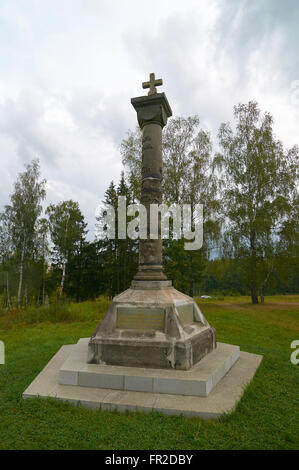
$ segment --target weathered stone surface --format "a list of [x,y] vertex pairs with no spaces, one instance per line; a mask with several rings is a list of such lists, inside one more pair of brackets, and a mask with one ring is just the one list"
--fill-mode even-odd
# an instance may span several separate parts
[[138,122],[142,131],[142,165],[141,202],[147,210],[147,238],[139,238],[139,269],[132,283],[132,287],[114,298],[103,321],[96,329],[89,343],[88,362],[97,364],[124,365],[135,367],[169,368],[187,370],[216,348],[216,332],[207,322],[193,299],[175,290],[167,279],[162,268],[162,254],[161,221],[158,216],[155,237],[150,231],[150,204],[160,205],[162,201],[161,183],[162,177],[162,130],[172,112],[165,94],[156,92],[155,86],[160,84],[151,73],[150,81],[143,85],[150,88],[150,95],[133,98],[131,102],[137,113]]
[[[58,381],[59,371],[73,349],[74,345],[62,347],[23,393],[23,399],[38,397],[48,397],[89,408],[107,410],[116,410],[120,412],[131,411],[137,411],[146,412],[157,411],[166,415],[174,415],[195,416],[205,419],[217,419],[224,413],[232,412],[243,393],[246,385],[251,381],[262,360],[262,356],[244,352],[240,352],[240,358],[229,371],[218,383],[207,397],[178,395],[171,394],[124,390],[115,390],[100,388],[66,385],[60,385]],[[169,371],[170,372],[187,374],[189,372]],[[92,366],[97,368],[100,366]]]
[[137,117],[139,125],[142,129],[146,124],[153,123],[157,124],[163,128],[166,124],[168,118],[172,116],[172,111],[166,96],[165,93],[157,93],[150,96],[142,96],[131,99],[131,102],[137,113]]
[[150,281],[148,280],[145,282],[138,280],[132,280],[131,287],[132,289],[149,290],[166,289],[172,287],[172,281],[170,280],[158,280]]
[[165,311],[163,308],[136,308],[132,309],[131,307],[117,307],[117,316],[116,329],[131,329],[144,330],[146,329],[164,331]]
[[[188,370],[197,362],[216,347],[216,336],[215,331],[208,323],[192,298],[178,291],[169,285],[159,289],[140,289],[140,283],[137,289],[129,289],[114,298],[105,317],[94,333],[90,341],[88,361],[90,363],[122,365],[136,367],[170,368]],[[144,320],[143,325],[141,319],[152,315],[155,319]],[[120,315],[126,311],[125,320]],[[130,321],[129,316],[134,317],[134,321]]]
[[[59,383],[65,385],[94,386],[92,387],[152,392],[182,394],[203,396],[207,396],[211,391],[230,369],[239,358],[240,352],[239,346],[218,343],[217,347],[211,354],[207,355],[199,362],[188,371],[171,369],[119,366],[111,365],[87,364],[86,362],[88,343],[88,338],[80,340],[70,355],[61,368],[59,374]],[[75,381],[70,384],[68,376],[75,377]]]
[[155,75],[154,73],[150,73],[150,78],[148,82],[144,82],[142,83],[142,87],[145,89],[149,88],[149,90],[148,95],[152,95],[157,93],[157,91],[156,86],[160,86],[163,85],[163,80],[161,79],[155,79]]
[[154,239],[150,235],[150,204],[162,204],[161,179],[162,181],[162,129],[167,122],[168,117],[172,115],[171,109],[164,93],[159,94],[155,93],[149,95],[131,99],[132,104],[137,112],[137,116],[139,124],[142,130],[142,171],[141,194],[141,202],[147,210],[147,219],[148,235],[147,239],[139,239],[139,267],[137,275],[135,277],[136,280],[167,280],[162,268],[162,244],[160,222],[158,224],[158,239]]
[[193,303],[188,303],[190,304],[186,304],[179,306],[177,306],[177,310],[179,314],[180,319],[183,326],[187,325],[193,322],[193,312],[194,306],[193,308]]

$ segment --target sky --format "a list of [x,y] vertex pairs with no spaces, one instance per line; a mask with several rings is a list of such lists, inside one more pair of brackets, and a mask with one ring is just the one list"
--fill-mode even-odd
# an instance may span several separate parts
[[269,111],[273,116],[275,133],[288,149],[299,142],[298,134],[299,124],[299,0],[158,0],[144,1],[134,0],[0,0],[0,159],[1,163],[0,212],[8,202],[18,173],[34,158],[39,158],[42,175],[47,181],[47,204],[70,199],[77,201],[89,225],[89,238],[93,238],[96,208],[102,199],[111,180],[118,182],[122,169],[120,145],[128,130],[137,127],[136,114],[130,102],[130,98],[147,94],[140,84],[147,80],[150,72],[163,79],[163,86],[158,89],[166,93],[174,116],[188,116],[199,113],[202,128],[210,131],[215,143],[220,123],[232,120],[233,105],[256,99],[262,111]]

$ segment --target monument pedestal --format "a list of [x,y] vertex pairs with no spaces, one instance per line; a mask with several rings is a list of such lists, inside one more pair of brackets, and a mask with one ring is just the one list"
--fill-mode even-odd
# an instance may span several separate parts
[[262,356],[240,351],[238,346],[218,343],[216,348],[196,365],[188,371],[168,369],[156,369],[87,364],[87,354],[89,338],[83,338],[75,345],[67,345],[62,347],[23,393],[23,399],[38,397],[54,399],[94,409],[108,410],[122,412],[128,411],[135,412],[150,412],[154,411],[168,415],[196,416],[205,419],[217,419],[224,413],[232,412],[243,393],[246,386],[252,379],[262,359]]
[[132,391],[139,392],[161,393],[165,394],[195,396],[208,396],[213,389],[228,372],[240,357],[240,350],[239,346],[218,343],[218,347],[209,355],[199,362],[193,367],[187,371],[168,369],[158,369],[139,367],[116,366],[87,364],[86,362],[88,345],[88,338],[83,338],[77,343],[67,359],[60,369],[59,374],[59,383],[62,385],[69,385]]
[[144,367],[168,369],[188,370],[216,347],[216,333],[203,316],[198,306],[192,298],[174,289],[170,281],[138,281],[134,280],[130,288],[114,298],[103,321],[99,324],[89,342],[88,351],[88,363],[138,367]]

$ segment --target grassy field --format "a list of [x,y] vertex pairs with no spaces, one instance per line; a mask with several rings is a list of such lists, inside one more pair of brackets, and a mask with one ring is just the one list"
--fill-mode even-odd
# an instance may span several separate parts
[[252,306],[247,297],[230,297],[219,300],[212,299],[199,301],[200,307],[210,323],[216,328],[218,341],[241,345],[241,350],[264,355],[263,362],[234,412],[218,421],[203,421],[197,418],[166,417],[157,413],[141,414],[93,411],[47,399],[22,400],[21,394],[62,345],[75,343],[81,337],[87,337],[91,335],[98,321],[103,315],[108,302],[105,298],[97,302],[88,302],[52,308],[52,311],[33,309],[27,312],[0,313],[0,339],[6,343],[6,365],[0,365],[0,449],[191,449],[299,449],[299,425],[298,420],[299,398],[299,365],[293,365],[290,361],[290,345],[293,340],[299,340],[299,296],[266,297],[266,304]]

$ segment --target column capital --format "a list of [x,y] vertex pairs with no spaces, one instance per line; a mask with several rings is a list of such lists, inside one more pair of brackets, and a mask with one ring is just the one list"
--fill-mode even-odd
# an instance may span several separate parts
[[131,99],[131,103],[135,109],[137,113],[138,122],[141,129],[148,124],[158,124],[163,128],[166,124],[168,118],[172,116],[172,111],[169,104],[165,93],[156,93],[151,95],[145,96],[136,97]]

